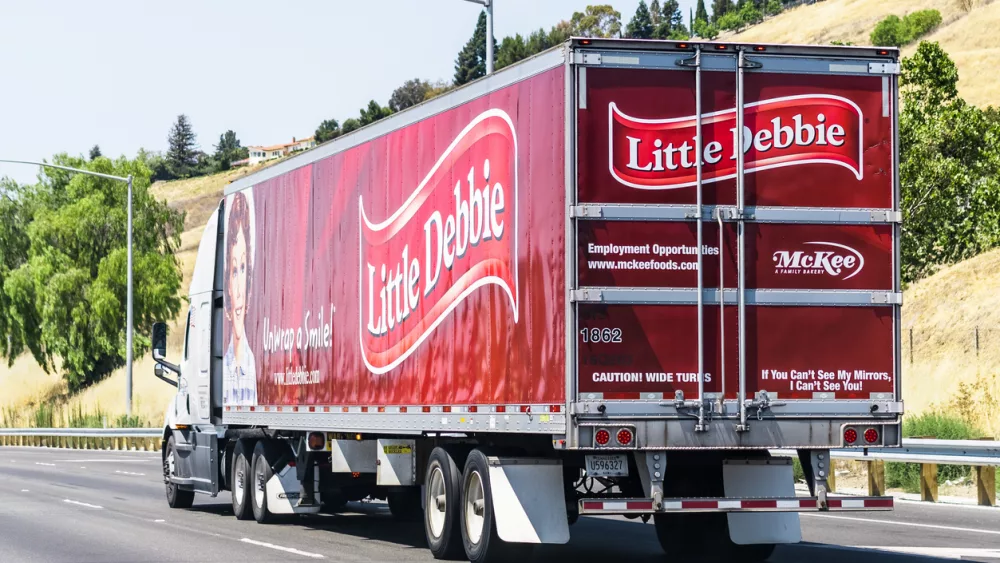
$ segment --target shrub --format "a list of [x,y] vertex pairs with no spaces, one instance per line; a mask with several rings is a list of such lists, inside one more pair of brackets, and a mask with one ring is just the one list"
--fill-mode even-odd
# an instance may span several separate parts
[[[933,437],[939,439],[970,439],[980,437],[982,433],[958,417],[940,413],[926,413],[904,418],[903,433],[904,437]],[[920,465],[908,463],[886,463],[886,486],[891,487],[902,487],[906,492],[919,493]],[[970,466],[948,465],[938,465],[938,481],[957,480],[970,476],[971,472]]]
[[905,43],[904,39],[905,35],[904,28],[902,21],[898,16],[890,15],[878,23],[870,36],[871,43],[876,46],[889,46],[900,47]]
[[775,15],[783,11],[783,5],[780,0],[769,0],[766,4],[764,11],[767,15]]
[[906,35],[906,43],[914,41],[932,30],[942,23],[942,17],[939,11],[934,9],[927,9],[914,12],[906,16],[902,20]]
[[736,31],[742,28],[744,24],[739,14],[735,11],[729,11],[718,18],[717,25],[721,30]]
[[702,39],[713,40],[718,36],[718,28],[702,19],[696,19],[693,25],[693,31],[694,35]]

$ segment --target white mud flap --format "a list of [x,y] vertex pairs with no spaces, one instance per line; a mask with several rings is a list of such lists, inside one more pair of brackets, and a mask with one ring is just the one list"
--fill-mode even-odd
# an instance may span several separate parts
[[[794,481],[791,460],[779,458],[765,460],[728,460],[724,462],[723,471],[724,486],[726,497],[735,498],[787,498],[795,496]],[[780,544],[801,542],[801,531],[799,515],[793,512],[783,513],[756,512],[758,513],[727,513],[730,537],[734,543],[742,545],[768,543]]]
[[278,473],[273,475],[266,485],[265,490],[267,497],[267,509],[274,514],[314,514],[320,512],[321,502],[317,473],[318,469],[314,468],[315,490],[316,505],[311,507],[296,507],[300,494],[300,485],[296,475],[295,467],[287,465]]
[[564,544],[569,541],[569,530],[564,492],[562,463],[557,460],[489,457],[489,475],[495,519],[498,534],[501,539],[509,543]]

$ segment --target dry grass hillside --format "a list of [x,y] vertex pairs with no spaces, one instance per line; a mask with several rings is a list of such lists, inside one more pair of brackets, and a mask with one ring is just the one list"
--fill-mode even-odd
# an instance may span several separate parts
[[[1000,66],[1000,41],[997,34],[1000,29],[1000,3],[992,0],[973,0],[973,8],[966,13],[960,0],[824,0],[814,4],[798,6],[738,34],[725,34],[719,39],[730,41],[812,44],[829,44],[835,41],[864,45],[869,44],[869,35],[879,21],[889,15],[903,16],[913,11],[932,8],[941,11],[943,24],[922,39],[938,41],[958,65],[960,95],[967,101],[977,106],[1000,105],[1000,82],[994,70]],[[911,44],[903,48],[903,56],[912,54],[917,44]]]
[[[71,409],[78,409],[84,413],[106,413],[109,421],[124,413],[125,399],[125,370],[120,369],[98,384],[72,397],[68,396],[65,383],[57,373],[45,374],[29,355],[20,357],[11,368],[0,364],[0,424],[11,426],[27,425],[39,404],[47,403],[55,407],[56,422],[67,420]],[[183,275],[182,289],[185,294],[191,278],[198,247],[205,223],[217,206],[227,184],[247,173],[246,168],[208,176],[155,184],[149,189],[156,198],[168,201],[169,206],[186,211],[185,228],[181,238],[181,246],[177,255]],[[173,388],[152,376],[153,362],[150,355],[137,359],[133,368],[133,413],[148,423],[158,425],[169,399],[173,396]],[[171,322],[168,357],[176,358],[180,356],[183,339],[183,317],[187,310],[182,306],[182,314]]]
[[904,294],[902,341],[904,392],[907,412],[915,413],[931,409],[942,410],[963,416],[988,435],[1000,437],[1000,343],[1000,250],[995,250],[943,269],[931,276],[912,285]]

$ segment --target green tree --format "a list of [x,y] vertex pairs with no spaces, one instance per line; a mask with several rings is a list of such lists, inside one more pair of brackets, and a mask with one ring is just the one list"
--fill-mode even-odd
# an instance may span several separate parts
[[700,19],[696,19],[693,26],[693,31],[694,35],[702,39],[713,40],[718,36],[718,28],[704,20]]
[[228,130],[220,136],[219,142],[215,147],[215,152],[213,156],[215,163],[216,170],[221,171],[227,170],[231,167],[231,163],[248,157],[248,149],[242,146],[234,131]]
[[333,139],[341,135],[342,133],[339,122],[335,119],[327,119],[322,122],[316,130],[314,136],[317,143],[323,143]]
[[342,123],[341,130],[342,134],[346,134],[358,129],[364,125],[356,118],[348,118]]
[[712,18],[712,22],[724,29],[721,24],[720,21],[724,15],[732,10],[733,6],[732,0],[713,0]]
[[514,36],[509,36],[504,38],[500,43],[496,59],[496,69],[503,68],[526,58],[532,54],[528,51],[528,47],[524,39],[519,33]]
[[371,100],[367,107],[361,109],[359,120],[361,126],[371,124],[392,114],[393,112],[390,108],[381,106],[375,100]]
[[93,160],[102,156],[101,149],[100,151],[99,145],[95,144],[89,151],[89,160]]
[[917,11],[907,15],[903,19],[904,35],[905,43],[909,43],[928,33],[938,26],[942,23],[942,17],[939,11],[934,9],[927,9]]
[[763,15],[753,2],[748,1],[739,9],[738,14],[743,27],[754,25],[763,21]]
[[902,21],[898,16],[890,15],[885,18],[878,23],[870,35],[870,39],[873,45],[878,46],[892,46],[899,47],[906,43],[905,37],[906,33]]
[[913,56],[904,59],[901,78],[900,155],[901,206],[904,214],[901,249],[903,279],[909,282],[933,273],[940,265],[960,261],[1000,245],[1000,121],[994,111],[983,111],[964,102],[957,94],[958,73],[954,64],[938,44],[924,41]]
[[605,38],[619,37],[621,32],[621,14],[610,5],[605,4],[601,5],[588,5],[583,12],[574,12],[570,21],[574,35],[586,37]]
[[394,90],[391,95],[388,104],[389,108],[394,112],[401,111],[420,103],[424,100],[428,91],[431,87],[430,82],[417,78],[405,81],[404,84]]
[[625,36],[631,38],[648,39],[652,38],[653,28],[654,30],[650,12],[644,0],[640,0],[634,15],[627,25]]
[[[485,76],[486,64],[486,15],[484,10],[480,15],[473,35],[458,54],[455,64],[454,85],[459,86]],[[494,38],[494,53],[498,50]]]
[[662,9],[659,0],[652,0],[649,7],[650,15],[652,24],[654,29],[660,24]]
[[171,128],[168,138],[168,150],[166,156],[167,164],[173,177],[184,178],[189,176],[196,170],[198,163],[198,147],[196,141],[196,136],[186,115],[180,114]]
[[765,14],[770,15],[774,15],[778,14],[783,11],[784,7],[780,0],[769,0],[763,7]]
[[[52,174],[45,170],[36,185],[18,187],[14,204],[0,209],[26,235],[12,240],[3,229],[3,283],[4,321],[0,321],[0,352],[10,361],[27,351],[46,372],[59,368],[72,391],[91,384],[125,364],[126,234],[126,186],[121,182],[79,174],[62,173]],[[175,256],[183,226],[184,216],[148,193],[150,171],[141,160],[99,158],[90,162],[57,154],[52,162],[120,176],[134,175],[133,208],[135,354],[142,355],[149,347],[147,335],[154,321],[174,318],[180,310],[181,271]]]
[[706,7],[705,0],[698,0],[694,18],[694,21],[703,20],[701,21],[708,22],[709,20],[709,16]]
[[744,23],[740,16],[739,12],[735,11],[728,11],[719,18],[716,23],[719,29],[730,31],[738,31],[744,27]]
[[431,84],[425,95],[425,101],[443,94],[453,89],[454,85],[444,80],[439,80]]

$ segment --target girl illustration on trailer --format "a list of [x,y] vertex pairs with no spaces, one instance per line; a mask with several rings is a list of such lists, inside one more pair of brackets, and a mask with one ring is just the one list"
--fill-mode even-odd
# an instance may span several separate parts
[[246,331],[247,308],[252,301],[255,246],[254,233],[254,219],[252,201],[241,191],[227,197],[225,209],[226,216],[225,279],[224,305],[229,328],[229,341],[224,358],[224,402],[229,405],[256,405],[257,401],[255,356],[251,350]]

